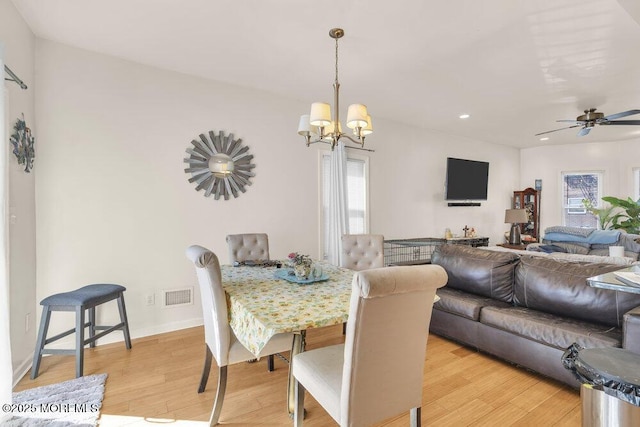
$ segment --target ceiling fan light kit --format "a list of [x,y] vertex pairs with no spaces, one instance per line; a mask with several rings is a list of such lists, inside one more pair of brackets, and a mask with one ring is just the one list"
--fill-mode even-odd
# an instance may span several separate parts
[[638,114],[640,114],[640,110],[636,109],[622,112],[606,116],[602,112],[598,112],[596,108],[585,109],[583,115],[578,116],[575,120],[557,120],[557,122],[563,122],[574,123],[573,125],[566,127],[543,132],[536,134],[535,136],[542,135],[562,130],[579,127],[581,128],[576,136],[586,136],[595,125],[640,125],[640,120],[615,120],[620,118]]

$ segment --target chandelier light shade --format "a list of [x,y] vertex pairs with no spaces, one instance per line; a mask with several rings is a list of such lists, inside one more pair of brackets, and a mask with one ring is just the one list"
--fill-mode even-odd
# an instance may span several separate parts
[[361,134],[364,136],[371,134],[373,132],[372,127],[372,123],[371,116],[369,115],[367,115],[367,125],[361,130]]
[[338,40],[344,36],[344,31],[338,27],[329,31],[329,36],[335,40],[335,80],[333,85],[334,91],[334,105],[322,102],[312,102],[310,114],[301,115],[298,127],[298,134],[304,137],[308,146],[313,143],[321,142],[330,144],[332,151],[340,139],[344,138],[353,143],[363,148],[365,137],[373,132],[371,118],[364,104],[353,104],[348,107],[347,120],[347,127],[352,129],[354,137],[344,134],[342,128],[339,117],[339,89],[340,85],[338,79]]
[[311,106],[310,120],[310,124],[314,126],[323,127],[331,124],[331,108],[329,104],[320,102],[314,102]]
[[350,129],[354,129],[358,127],[363,128],[367,125],[367,109],[365,105],[359,104],[353,104],[348,107],[347,121],[347,125]]

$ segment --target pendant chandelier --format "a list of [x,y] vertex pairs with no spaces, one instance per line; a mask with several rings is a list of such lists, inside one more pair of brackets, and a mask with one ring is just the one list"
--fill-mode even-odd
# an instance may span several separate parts
[[331,107],[328,103],[318,102],[312,103],[310,114],[301,115],[297,132],[304,137],[308,146],[313,143],[320,142],[330,144],[332,151],[342,137],[359,146],[364,147],[365,136],[372,133],[371,118],[367,111],[367,107],[362,104],[353,104],[349,106],[347,116],[347,127],[352,129],[353,137],[342,132],[342,127],[339,117],[339,89],[340,85],[338,79],[338,39],[344,36],[344,30],[339,28],[330,29],[329,36],[335,40],[335,72],[333,118],[331,114]]

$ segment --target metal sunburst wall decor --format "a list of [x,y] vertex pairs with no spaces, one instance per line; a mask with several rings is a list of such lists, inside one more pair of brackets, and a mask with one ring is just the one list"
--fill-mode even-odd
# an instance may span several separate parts
[[186,149],[187,156],[184,161],[189,167],[183,170],[192,176],[187,181],[196,184],[196,191],[205,190],[204,196],[208,197],[213,194],[217,201],[221,196],[228,201],[231,195],[237,198],[240,192],[246,192],[245,186],[251,185],[250,178],[255,176],[253,170],[256,166],[251,162],[254,156],[248,153],[249,146],[242,146],[242,139],[235,139],[233,134],[225,135],[223,130],[216,135],[214,131],[209,131],[208,135],[200,134],[198,138],[191,141],[192,146]]
[[18,118],[14,126],[14,132],[10,137],[10,141],[13,146],[13,153],[16,157],[19,165],[25,165],[24,172],[29,173],[33,167],[35,155],[35,151],[34,147],[35,139],[32,135],[30,128],[26,126],[25,118],[23,113],[22,118]]

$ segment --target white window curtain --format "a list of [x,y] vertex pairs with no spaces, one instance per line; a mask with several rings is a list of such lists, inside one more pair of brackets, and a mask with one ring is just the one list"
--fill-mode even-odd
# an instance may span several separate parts
[[366,219],[367,211],[367,205],[366,170],[365,172],[366,163],[363,159],[347,158],[347,181],[348,195],[347,200],[349,211],[348,216],[349,234],[367,234],[367,229]]
[[[8,141],[7,131],[5,127],[5,85],[2,83],[0,93],[0,135],[2,139],[2,148],[0,152],[0,404],[10,403],[12,388],[12,369],[9,319],[9,293],[7,251],[7,224],[6,220],[8,187],[7,182],[8,171],[7,167]],[[4,64],[3,60],[4,46],[0,42],[0,69],[4,76]],[[9,417],[4,412],[0,412],[0,425],[2,420]]]
[[328,238],[327,257],[328,261],[335,265],[340,265],[341,241],[341,235],[349,233],[348,212],[349,214],[347,187],[347,156],[343,141],[339,143],[331,153],[329,180],[329,198],[328,221]]

